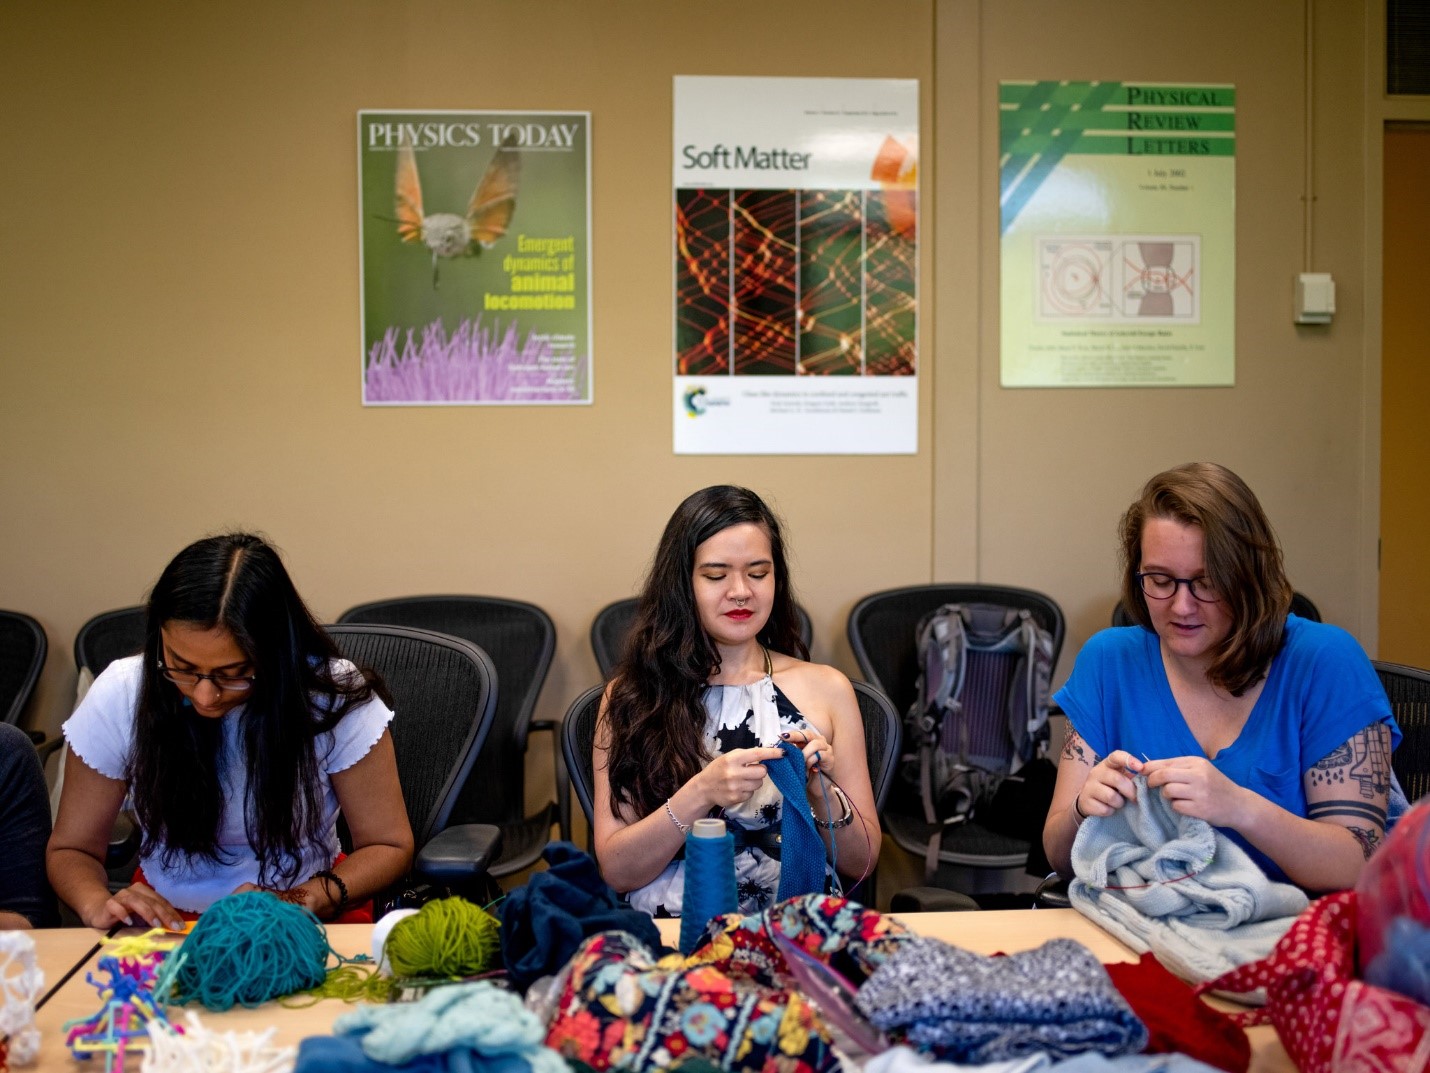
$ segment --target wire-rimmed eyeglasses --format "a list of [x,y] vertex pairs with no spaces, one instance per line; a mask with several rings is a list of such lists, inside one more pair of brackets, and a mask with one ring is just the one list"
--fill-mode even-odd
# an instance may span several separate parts
[[201,680],[208,680],[221,692],[243,692],[252,688],[256,676],[203,674],[195,672],[174,669],[159,661],[157,667],[160,674],[169,681],[185,687],[196,687]]

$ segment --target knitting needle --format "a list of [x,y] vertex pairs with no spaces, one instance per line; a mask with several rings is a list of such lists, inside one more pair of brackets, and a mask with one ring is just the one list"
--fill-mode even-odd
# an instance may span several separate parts
[[80,960],[75,963],[61,979],[57,982],[36,1002],[35,1008],[36,1012],[45,1005],[68,981],[102,949],[104,942],[115,937],[122,928],[128,925],[121,921],[115,923],[108,931],[102,941],[96,943]]

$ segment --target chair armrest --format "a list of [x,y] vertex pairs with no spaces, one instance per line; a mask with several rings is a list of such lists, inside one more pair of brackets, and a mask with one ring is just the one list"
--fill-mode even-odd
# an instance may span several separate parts
[[1035,902],[1035,908],[1071,908],[1068,882],[1055,872],[1048,875],[1039,885],[1036,891]]
[[890,905],[890,911],[895,913],[906,912],[928,912],[975,911],[980,909],[978,903],[971,897],[963,893],[943,888],[920,886],[905,889],[893,894]]
[[417,852],[413,868],[413,875],[421,881],[442,884],[475,880],[485,873],[500,851],[502,839],[500,828],[489,824],[470,823],[451,826],[435,835]]
[[569,775],[566,770],[559,734],[561,723],[555,720],[544,719],[532,721],[529,730],[550,732],[551,736],[558,815],[558,824],[561,841],[571,841],[571,801]]
[[48,761],[49,756],[57,750],[64,744],[66,739],[61,735],[48,739],[43,732],[32,730],[27,732],[35,746],[37,753],[42,764]]

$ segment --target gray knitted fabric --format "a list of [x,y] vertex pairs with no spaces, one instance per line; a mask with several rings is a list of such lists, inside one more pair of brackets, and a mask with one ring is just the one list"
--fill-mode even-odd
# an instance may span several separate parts
[[1239,846],[1205,821],[1174,812],[1159,789],[1149,790],[1144,776],[1136,776],[1137,798],[1107,817],[1089,816],[1078,831],[1070,854],[1075,876],[1069,887],[1071,905],[1139,953],[1151,950],[1168,969],[1196,983],[1212,979],[1240,965],[1266,957],[1297,916],[1309,905],[1306,894],[1293,885],[1272,882]]
[[857,993],[856,1005],[877,1027],[940,1059],[973,1063],[1002,1061],[1044,1051],[1055,1057],[1069,1057],[1090,1051],[1113,1055],[1140,1051],[1148,1041],[1147,1032],[1091,952],[1074,940],[1054,939],[1036,949],[998,958],[975,954],[925,936],[905,942],[866,980]]

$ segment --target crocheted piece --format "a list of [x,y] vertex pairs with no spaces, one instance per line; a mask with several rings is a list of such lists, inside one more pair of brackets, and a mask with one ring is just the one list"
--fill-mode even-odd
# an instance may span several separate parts
[[668,1068],[699,1056],[727,1069],[776,1069],[789,1073],[839,1069],[827,1025],[807,999],[787,986],[788,967],[773,937],[776,933],[850,978],[862,980],[911,936],[899,923],[840,897],[808,894],[751,916],[727,915],[713,938],[687,959],[674,955],[657,960],[648,947],[627,933],[609,932],[589,938],[574,958],[546,1038],[549,1047],[598,1071],[616,1067],[632,1073]]
[[1013,1059],[1042,1051],[1062,1059],[1090,1051],[1114,1055],[1139,1052],[1148,1042],[1148,1032],[1110,981],[1106,971],[1089,950],[1071,939],[1052,940],[1035,949],[1004,957],[984,957],[927,937],[907,942],[866,981],[857,994],[857,1006],[879,1028],[940,1059],[966,1063],[983,1063]]
[[1151,950],[1170,970],[1192,981],[1205,981],[1240,965],[1265,957],[1309,902],[1304,892],[1289,884],[1272,882],[1237,844],[1203,820],[1176,813],[1159,790],[1147,788],[1145,776],[1136,776],[1137,798],[1106,817],[1090,816],[1080,827],[1070,854],[1075,876],[1068,888],[1071,905],[1139,953]]
[[0,1057],[15,1065],[29,1065],[38,1054],[40,1035],[34,1023],[35,1002],[43,987],[44,976],[37,963],[33,938],[19,931],[2,931],[0,935],[0,1040],[8,1037],[7,1053]]
[[1268,996],[1265,1009],[1231,1015],[1244,1024],[1272,1023],[1297,1068],[1305,1073],[1353,1070],[1357,1073],[1418,1073],[1430,1067],[1430,1009],[1402,995],[1373,986],[1355,978],[1356,892],[1346,891],[1321,898],[1295,921],[1268,958],[1239,968],[1197,987],[1198,992],[1214,988],[1236,992],[1264,987]]

